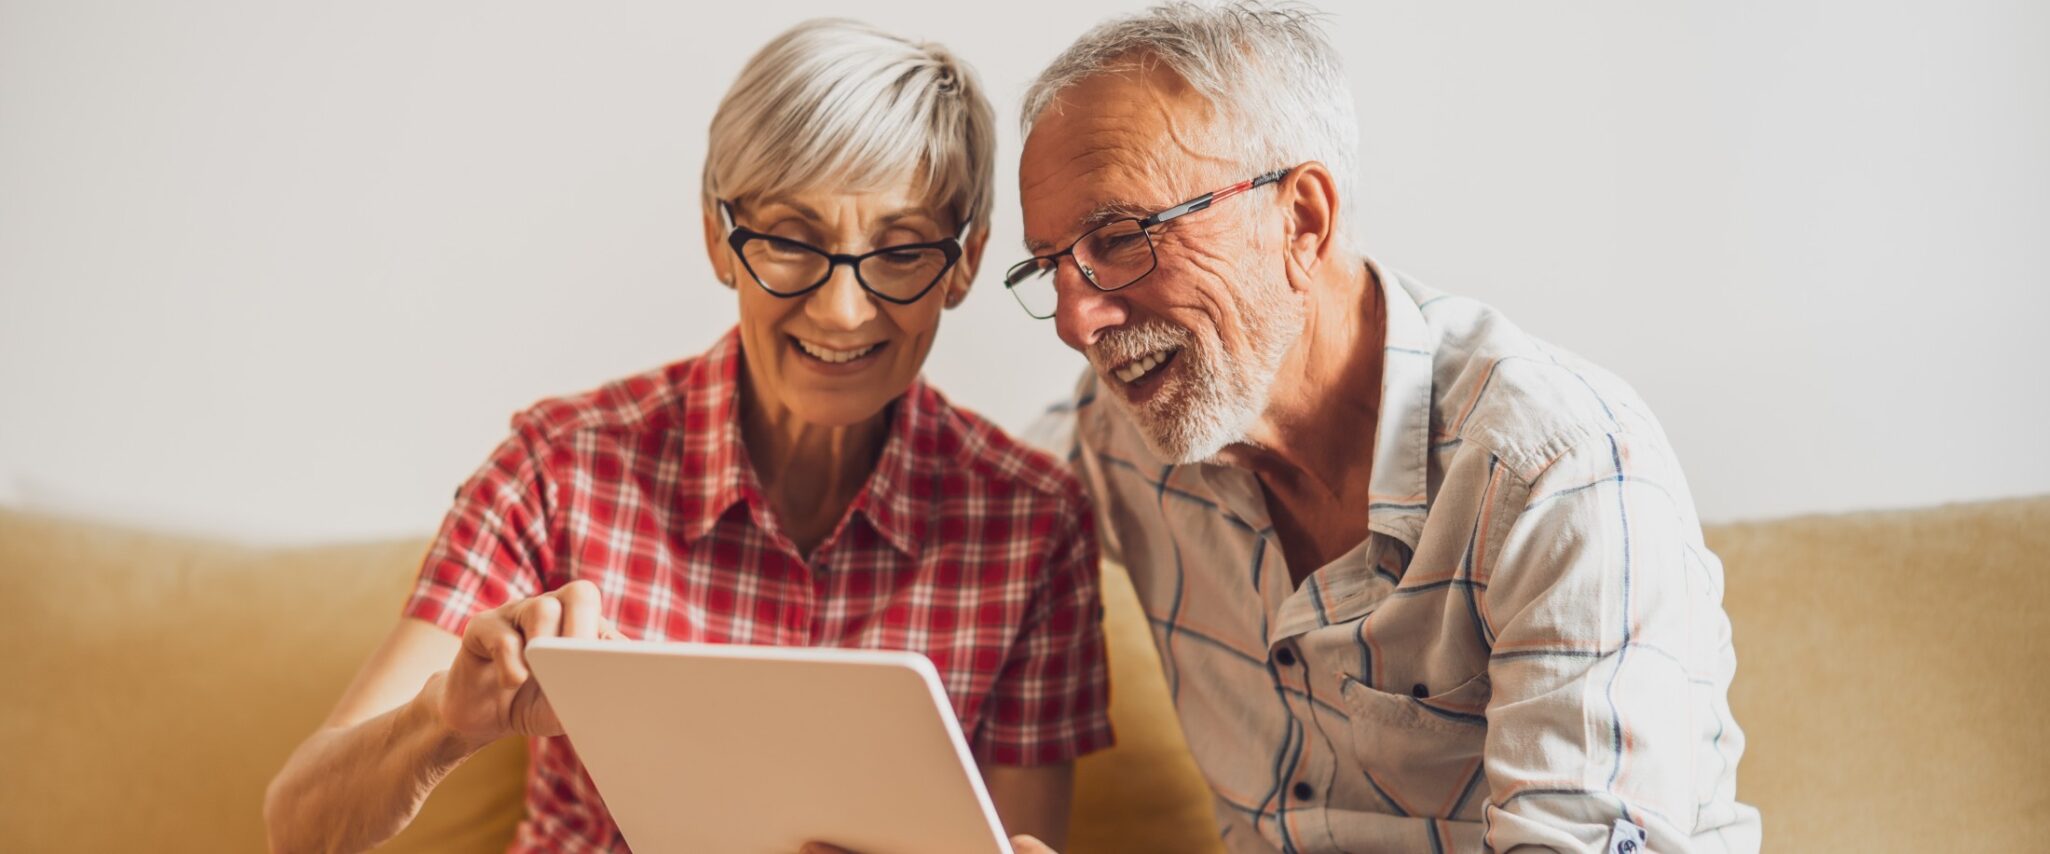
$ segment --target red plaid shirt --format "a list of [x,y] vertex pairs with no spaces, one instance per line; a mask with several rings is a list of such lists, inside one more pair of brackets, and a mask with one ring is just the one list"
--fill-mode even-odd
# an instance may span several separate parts
[[[739,338],[731,332],[704,355],[573,397],[545,401],[513,418],[513,434],[459,491],[403,613],[460,635],[473,614],[587,578],[602,591],[604,611],[627,636],[640,639],[914,650],[933,660],[976,755],[985,763],[1025,765],[1067,761],[1111,744],[1092,517],[1080,486],[1058,462],[1013,440],[918,381],[893,406],[892,424],[873,473],[834,531],[806,559],[781,529],[752,469],[737,421]],[[566,738],[533,739],[524,820],[512,850],[581,851],[626,848]]]

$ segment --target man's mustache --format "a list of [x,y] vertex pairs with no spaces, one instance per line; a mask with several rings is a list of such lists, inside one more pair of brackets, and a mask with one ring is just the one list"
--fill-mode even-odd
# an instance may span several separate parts
[[1187,329],[1154,320],[1140,325],[1110,330],[1088,347],[1085,354],[1093,366],[1099,370],[1107,370],[1149,354],[1165,349],[1187,347],[1194,337]]

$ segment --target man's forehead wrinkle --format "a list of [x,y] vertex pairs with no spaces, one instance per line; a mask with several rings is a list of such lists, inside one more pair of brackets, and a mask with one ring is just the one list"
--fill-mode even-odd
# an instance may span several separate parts
[[1194,186],[1196,177],[1230,169],[1233,161],[1219,154],[1215,136],[1215,110],[1207,98],[1162,63],[1142,62],[1078,82],[1059,93],[1028,140],[1041,167],[1054,157],[1066,158],[1059,166],[1032,170],[1029,180],[1021,180],[1020,196],[1065,203],[1052,210],[1041,210],[1041,227],[1062,232],[1031,234],[1029,222],[1025,249],[1039,255],[1112,218],[1144,216],[1212,188]]
[[1038,253],[1052,249],[1057,242],[1077,235],[1082,230],[1101,221],[1104,210],[1116,207],[1132,209],[1146,208],[1150,200],[1130,197],[1132,192],[1149,193],[1153,182],[1147,180],[1153,171],[1149,149],[1130,129],[1110,122],[1089,122],[1087,127],[1077,128],[1065,138],[1070,150],[1054,152],[1068,156],[1063,167],[1040,172],[1029,185],[1021,186],[1021,197],[1033,195],[1040,187],[1053,183],[1082,189],[1068,196],[1075,201],[1072,209],[1056,212],[1061,228],[1069,233],[1049,235],[1026,234],[1026,249]]

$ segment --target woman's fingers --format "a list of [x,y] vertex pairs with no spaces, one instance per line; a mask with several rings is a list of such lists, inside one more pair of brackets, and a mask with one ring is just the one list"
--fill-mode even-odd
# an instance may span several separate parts
[[512,729],[518,734],[526,736],[549,737],[563,734],[563,729],[549,702],[537,683],[529,682],[521,687],[513,699],[508,712]]
[[601,613],[601,599],[598,587],[588,580],[575,580],[548,595],[560,601],[561,609],[561,636],[575,638],[592,638],[599,637],[603,621]]
[[543,595],[526,600],[516,607],[515,623],[524,639],[528,641],[538,638],[558,636],[561,632],[564,614],[563,602],[551,595]]
[[523,644],[522,637],[509,612],[518,606],[505,606],[479,614],[471,620],[463,635],[462,647],[463,653],[476,659],[497,676],[504,689],[515,688],[526,680],[527,674],[521,651]]
[[[511,621],[518,634],[518,653],[504,664],[517,663],[518,680],[509,682],[508,687],[515,687],[525,682],[530,676],[524,658],[525,644],[536,638],[556,636],[559,632],[562,616],[561,603],[548,596],[529,598],[514,607]],[[505,672],[510,678],[515,671],[508,668]]]
[[[463,634],[463,653],[482,665],[479,675],[488,673],[502,691],[522,692],[532,690],[531,673],[524,656],[525,645],[534,638],[557,637],[624,639],[612,621],[602,615],[600,592],[595,584],[579,579],[555,591],[488,610],[474,617]],[[529,710],[542,713],[525,729],[536,730],[560,729],[545,704]]]

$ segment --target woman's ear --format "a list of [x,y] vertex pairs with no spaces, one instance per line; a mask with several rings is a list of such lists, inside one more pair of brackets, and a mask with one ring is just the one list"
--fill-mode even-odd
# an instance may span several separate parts
[[963,253],[954,271],[950,274],[946,285],[945,308],[957,307],[966,297],[979,269],[989,232],[987,228],[978,226],[968,236],[963,245]]
[[730,288],[735,285],[732,257],[725,239],[725,230],[720,212],[717,210],[718,202],[714,201],[706,205],[703,210],[703,227],[707,253],[716,277],[724,284]]

